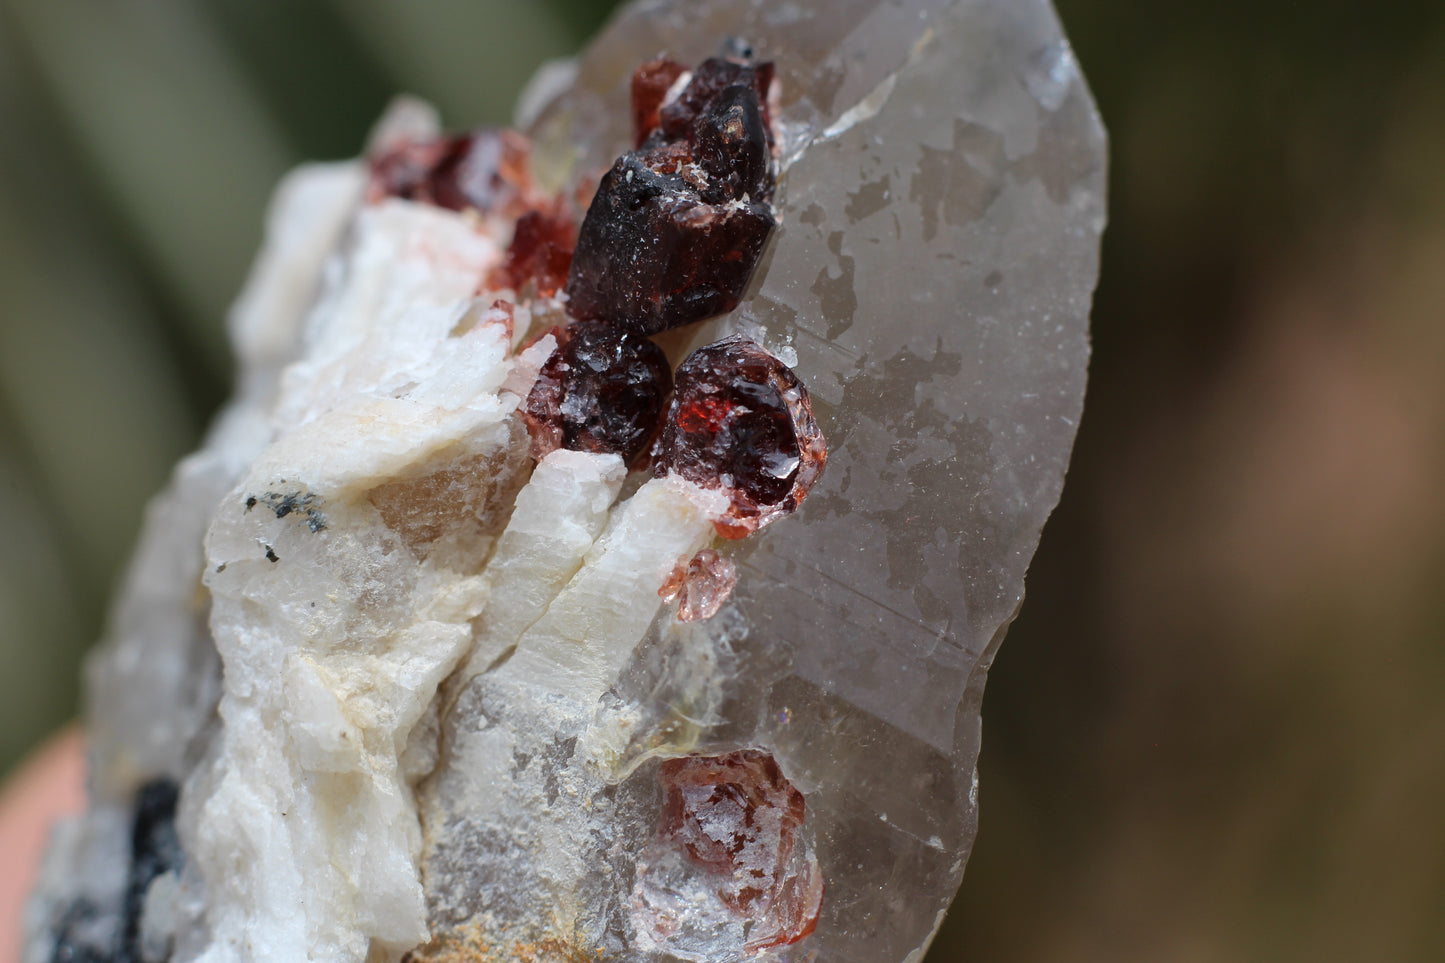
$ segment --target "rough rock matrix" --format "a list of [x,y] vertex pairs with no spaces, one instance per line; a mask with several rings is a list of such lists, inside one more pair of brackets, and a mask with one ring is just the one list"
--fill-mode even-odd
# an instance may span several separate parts
[[1088,312],[1104,215],[1104,137],[1090,99],[1046,0],[653,0],[630,4],[572,67],[548,70],[525,98],[517,130],[444,135],[429,108],[404,101],[383,118],[362,161],[302,167],[279,187],[258,261],[229,321],[241,371],[235,397],[153,506],[108,633],[87,666],[93,807],[57,834],[30,912],[27,962],[795,960],[865,963],[920,960],[960,880],[976,826],[980,706],[987,667],[1023,597],[1023,575],[1062,484],[1085,387]]

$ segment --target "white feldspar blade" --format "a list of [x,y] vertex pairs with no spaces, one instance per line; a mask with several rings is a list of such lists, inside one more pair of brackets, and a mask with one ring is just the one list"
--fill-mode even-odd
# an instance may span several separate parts
[[560,591],[576,573],[605,524],[626,474],[621,458],[559,449],[541,459],[526,485],[519,491],[512,515],[487,568],[488,605],[478,620],[468,663],[458,675],[460,683],[481,672],[514,649],[523,632],[539,620]]
[[713,540],[713,522],[727,511],[728,499],[716,491],[705,490],[672,474],[664,478],[650,480],[622,506],[585,560],[582,569],[569,581],[539,620],[521,637],[515,654],[503,671],[510,677],[557,689],[580,706],[592,706],[614,683],[661,606],[659,589],[674,568]]

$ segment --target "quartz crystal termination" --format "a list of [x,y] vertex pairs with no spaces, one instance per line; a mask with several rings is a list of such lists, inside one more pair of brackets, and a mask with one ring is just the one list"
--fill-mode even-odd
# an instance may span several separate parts
[[[640,2],[624,9],[578,63],[569,84],[534,97],[522,125],[532,145],[504,134],[443,139],[424,110],[391,114],[373,143],[371,163],[313,167],[293,174],[277,196],[266,245],[230,324],[241,365],[238,395],[156,503],[106,640],[89,665],[93,808],[62,832],[34,903],[27,960],[919,960],[957,886],[977,822],[979,709],[988,662],[1022,599],[1023,573],[1057,497],[1082,403],[1089,304],[1103,223],[1104,134],[1044,0]],[[635,437],[629,419],[601,431],[580,419],[533,467],[524,409],[559,346],[545,331],[566,321],[567,263],[582,244],[577,186],[647,145],[683,74],[709,58],[774,65],[761,98],[778,180],[769,200],[775,226],[736,311],[657,336],[672,363],[741,335],[804,384],[829,463],[795,513],[754,515],[729,486],[712,487],[585,446],[580,437]],[[734,424],[720,405],[698,405],[694,430]],[[656,329],[661,312],[576,323]],[[668,428],[637,460],[666,468]],[[720,207],[673,184],[679,203]]]

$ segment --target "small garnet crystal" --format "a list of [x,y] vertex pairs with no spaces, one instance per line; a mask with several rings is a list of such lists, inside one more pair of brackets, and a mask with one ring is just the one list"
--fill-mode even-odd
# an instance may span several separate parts
[[683,64],[663,58],[644,63],[635,71],[631,80],[631,98],[636,146],[641,147],[651,133],[660,123],[660,112],[668,92],[676,81],[687,71]]
[[558,448],[587,452],[620,454],[626,462],[635,458],[653,437],[673,379],[663,350],[645,338],[607,324],[591,322],[552,331],[559,345],[542,367],[522,410],[532,439],[532,454],[539,458]]
[[559,204],[553,205],[524,213],[516,222],[514,233],[503,263],[488,280],[493,286],[521,292],[530,284],[537,295],[550,298],[565,284],[572,257],[576,233],[575,222]]
[[715,615],[732,592],[738,582],[738,572],[732,561],[711,548],[705,548],[696,553],[691,559],[678,565],[657,593],[666,602],[678,601],[677,617],[680,622],[705,621]]
[[[774,74],[774,66],[771,62],[754,65],[736,59],[710,58],[699,65],[685,88],[676,99],[658,107],[658,132],[663,139],[672,140],[687,138],[699,117],[706,113],[724,91],[733,86],[750,88],[761,111],[766,111],[768,97]],[[639,131],[640,140],[644,140],[643,132]]]
[[582,224],[566,287],[570,312],[577,318],[607,320],[646,335],[712,317],[736,307],[776,220],[770,203],[775,181],[766,98],[772,75],[771,64],[755,66],[722,59],[706,60],[671,102],[662,101],[684,70],[668,60],[645,63],[634,76],[632,90],[638,149],[623,155],[601,181]]
[[654,471],[660,475],[671,471],[704,487],[728,489],[732,499],[731,519],[717,524],[720,535],[739,538],[798,506],[824,466],[827,448],[813,415],[806,389],[789,368],[749,339],[732,337],[694,351],[677,370],[674,396],[654,451]]
[[529,149],[526,139],[513,131],[483,129],[469,133],[423,141],[405,141],[370,159],[371,178],[368,195],[373,202],[389,196],[421,202],[452,210],[474,209],[486,213],[503,209],[526,194],[531,184],[527,168]]
[[728,909],[753,921],[746,949],[753,951],[797,942],[814,930],[823,894],[823,884],[814,862],[803,857],[801,833],[806,813],[804,797],[783,774],[773,756],[760,750],[747,749],[716,756],[692,756],[663,762],[658,775],[664,799],[659,842],[680,848],[687,858],[710,882],[717,897]]

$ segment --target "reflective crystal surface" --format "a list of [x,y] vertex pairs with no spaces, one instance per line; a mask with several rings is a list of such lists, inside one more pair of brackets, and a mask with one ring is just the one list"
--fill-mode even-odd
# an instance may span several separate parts
[[[684,65],[742,52],[775,66],[776,226],[735,312],[658,337],[672,364],[727,335],[752,339],[805,385],[828,458],[799,509],[739,539],[719,540],[733,506],[724,492],[599,451],[550,450],[534,463],[521,408],[557,340],[543,333],[566,317],[548,268],[511,282],[506,257],[520,215],[455,211],[371,189],[365,163],[304,168],[282,185],[253,277],[230,319],[242,374],[234,401],[155,504],[110,630],[88,667],[95,804],[57,839],[32,910],[28,960],[700,960],[918,961],[961,879],[977,823],[979,713],[987,667],[1023,597],[1025,571],[1061,487],[1082,403],[1088,352],[1087,319],[1104,216],[1104,134],[1052,11],[1044,0],[653,0],[627,6],[584,54],[567,84],[533,91],[522,120],[539,197],[569,195],[635,147],[632,74],[661,55]],[[437,142],[436,118],[407,103],[389,113],[374,144]]]

